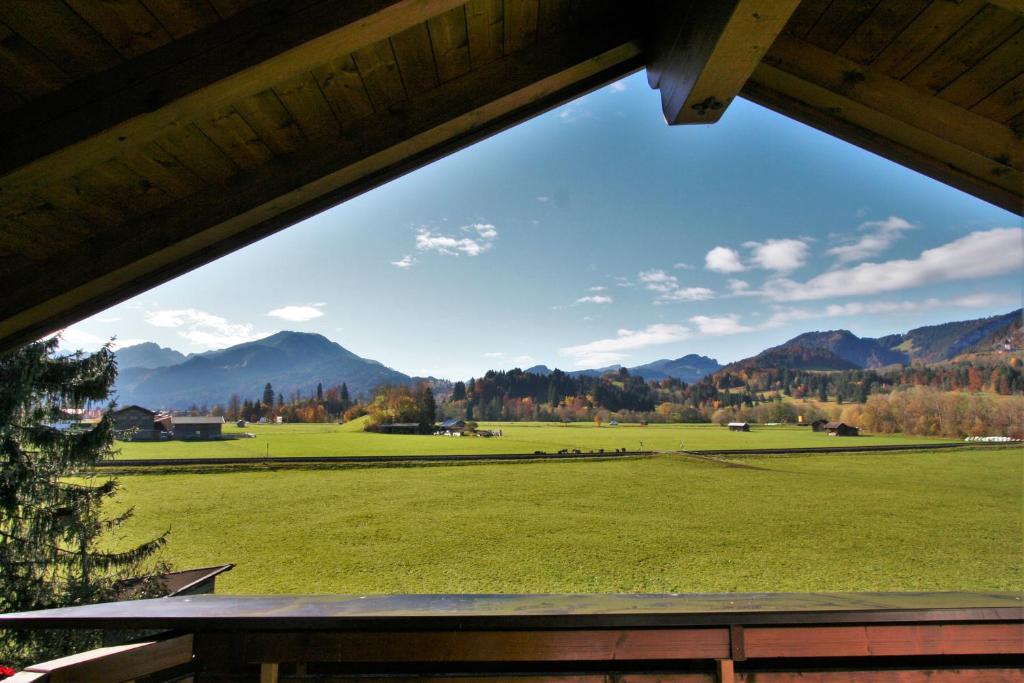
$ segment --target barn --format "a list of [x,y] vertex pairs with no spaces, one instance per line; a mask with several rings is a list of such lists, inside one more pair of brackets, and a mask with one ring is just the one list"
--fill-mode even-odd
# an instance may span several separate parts
[[205,440],[222,438],[222,429],[225,419],[221,416],[173,416],[172,421],[172,426],[175,439],[184,440]]
[[730,422],[727,426],[730,431],[734,431],[749,432],[750,428],[749,423],[745,422]]
[[131,405],[115,411],[111,414],[119,439],[134,441],[149,441],[159,439],[154,420],[157,413],[138,405]]
[[828,436],[859,436],[859,428],[847,424],[843,422],[834,422],[828,422],[823,425],[822,430],[827,432]]

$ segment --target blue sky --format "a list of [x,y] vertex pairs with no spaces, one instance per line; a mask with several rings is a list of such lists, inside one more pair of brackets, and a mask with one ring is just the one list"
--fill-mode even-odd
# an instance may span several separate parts
[[65,345],[91,349],[115,334],[121,346],[148,340],[189,353],[219,348],[287,329],[321,333],[360,355],[409,373],[462,379],[496,368],[544,364],[572,369],[620,363],[632,365],[693,352],[732,362],[809,330],[847,328],[862,336],[877,336],[928,324],[1004,313],[1021,305],[1024,235],[1019,217],[744,100],[736,101],[717,125],[668,127],[642,72],[421,169],[65,329]]

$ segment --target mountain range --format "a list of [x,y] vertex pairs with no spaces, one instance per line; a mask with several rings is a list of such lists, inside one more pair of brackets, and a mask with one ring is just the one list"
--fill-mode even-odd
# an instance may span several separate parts
[[[328,387],[345,382],[352,396],[367,395],[380,384],[409,384],[415,379],[373,360],[360,357],[320,334],[282,331],[263,339],[213,351],[185,356],[171,349],[147,348],[139,351],[137,347],[127,347],[116,352],[120,369],[116,389],[120,405],[138,404],[153,408],[184,408],[194,404],[224,404],[236,392],[244,399],[261,397],[265,384],[270,381],[275,392],[288,396],[296,390],[309,394],[319,382]],[[166,351],[171,351],[184,359],[177,363],[152,367],[132,365],[141,361],[157,362],[177,358]]]
[[839,370],[879,368],[891,365],[928,364],[945,362],[967,354],[986,353],[1008,340],[1013,348],[1020,348],[1022,309],[1003,315],[915,328],[904,334],[893,334],[878,338],[861,338],[847,330],[835,330],[804,333],[780,345],[765,350],[755,356],[732,363],[724,368],[722,372],[735,372],[759,368],[785,368],[805,370]]
[[[307,395],[321,382],[325,388],[346,382],[351,396],[367,396],[380,384],[409,384],[434,378],[411,377],[374,360],[362,358],[320,334],[282,331],[263,339],[213,351],[188,355],[149,342],[117,350],[119,373],[116,388],[120,405],[139,404],[154,408],[185,408],[191,405],[226,403],[233,393],[249,399],[261,397],[265,383],[270,382],[276,392],[287,396],[297,391]],[[975,354],[985,354],[1008,343],[1017,350],[1022,346],[1021,309],[1004,315],[916,328],[908,332],[876,338],[861,338],[847,330],[808,332],[746,359],[724,366],[712,358],[691,354],[627,368],[630,373],[649,381],[676,378],[691,384],[713,374],[772,367],[808,370],[844,370],[916,363],[937,363]],[[599,376],[620,370],[620,365],[568,372],[572,376]],[[551,374],[549,366],[537,365],[525,370],[535,374]]]
[[[694,354],[689,354],[676,359],[662,359],[645,364],[626,368],[631,375],[638,376],[648,381],[658,381],[671,378],[679,379],[688,383],[695,382],[724,368],[717,360],[707,357]],[[625,366],[617,364],[596,369],[589,369],[566,372],[571,376],[585,376],[598,377],[611,372],[616,372]],[[524,370],[529,373],[547,375],[553,372],[547,365],[538,365]]]

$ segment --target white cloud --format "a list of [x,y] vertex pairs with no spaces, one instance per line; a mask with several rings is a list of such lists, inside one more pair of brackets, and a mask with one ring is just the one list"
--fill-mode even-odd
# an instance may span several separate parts
[[690,320],[697,325],[701,334],[712,336],[720,336],[751,332],[756,328],[743,325],[740,323],[738,315],[732,314],[731,315],[711,316],[694,316]]
[[584,344],[561,348],[560,353],[565,356],[572,357],[577,367],[594,367],[612,364],[627,357],[627,352],[651,346],[660,345],[682,341],[690,338],[691,332],[687,327],[676,324],[652,324],[641,330],[619,329],[615,337],[598,340]]
[[739,255],[735,250],[721,246],[716,246],[705,255],[705,268],[716,272],[727,273],[740,272],[747,269],[742,263]]
[[181,328],[177,334],[200,347],[211,349],[222,348],[262,338],[266,333],[254,331],[253,325],[245,324],[231,323],[224,318],[198,309],[189,308],[185,309],[168,309],[145,312],[146,322],[157,327],[170,328]]
[[1004,304],[1010,305],[1016,303],[1012,297],[994,294],[983,293],[946,299],[932,298],[915,301],[900,301],[850,302],[843,304],[833,304],[821,309],[797,308],[793,307],[777,310],[763,326],[767,327],[778,327],[796,321],[835,317],[849,317],[863,315],[875,315],[914,312],[948,308],[981,308]]
[[616,286],[621,287],[627,288],[635,286],[635,284],[627,278],[620,276],[615,276]]
[[481,355],[487,358],[499,358],[505,356],[504,352],[486,352]]
[[[111,340],[110,336],[100,336],[73,326],[57,331],[61,339],[60,348],[66,351],[74,351],[81,350],[90,352],[95,351]],[[111,344],[114,350],[142,343],[147,340],[129,338],[127,339],[114,339]],[[53,335],[46,335],[47,338]]]
[[627,88],[626,84],[624,80],[614,81],[610,86],[611,91],[616,92],[624,92]]
[[917,227],[904,219],[896,216],[892,216],[882,221],[870,221],[863,223],[857,229],[861,231],[871,231],[850,244],[830,248],[827,253],[837,257],[840,263],[847,263],[861,260],[875,256],[886,250],[895,242],[902,237],[902,233]]
[[658,302],[684,302],[699,301],[711,299],[715,296],[713,290],[702,287],[687,287],[685,288],[678,288],[665,293],[658,297]]
[[588,288],[588,291],[597,292],[606,291],[608,287],[602,286],[593,286]]
[[673,265],[673,268],[676,269],[690,270],[694,269],[694,265],[683,262],[678,262]]
[[764,269],[780,272],[787,272],[797,269],[805,264],[808,253],[808,246],[804,241],[793,239],[770,239],[764,242],[748,242],[743,245],[752,249],[752,260],[754,264]]
[[316,306],[306,305],[299,306],[295,305],[291,305],[269,311],[266,315],[270,317],[274,317],[293,322],[304,322],[321,317],[325,314]]
[[767,297],[780,301],[796,301],[867,295],[910,288],[932,283],[988,277],[1021,270],[1024,266],[1024,228],[996,228],[991,230],[974,232],[947,244],[923,251],[917,259],[901,259],[878,263],[863,263],[855,267],[830,271],[817,276],[803,283],[784,278],[770,280],[765,284],[764,292]]
[[549,202],[551,197],[543,195],[542,196],[538,196],[537,195],[536,200],[543,203],[545,202]]
[[92,320],[102,323],[111,323],[120,321],[121,319],[120,317],[112,316],[107,316],[97,315],[92,318]]
[[714,292],[708,288],[700,287],[681,287],[676,276],[670,275],[659,269],[654,269],[638,273],[638,281],[645,284],[646,289],[659,293],[654,303],[670,303],[698,301],[714,298]]
[[638,274],[638,280],[645,285],[647,289],[663,293],[668,292],[678,287],[678,280],[675,276],[669,275],[662,270],[658,269],[651,269],[653,270],[643,271]]
[[463,254],[471,256],[476,256],[491,249],[498,234],[496,227],[490,224],[479,223],[461,227],[462,231],[472,236],[460,237],[437,233],[427,228],[421,228],[416,234],[416,248],[421,251],[436,251],[442,254],[456,256]]
[[400,259],[396,261],[391,261],[390,263],[395,266],[401,269],[408,269],[415,263],[415,259],[410,255],[405,255]]
[[535,358],[529,355],[520,355],[513,358],[513,364],[520,366],[527,366],[535,364]]
[[749,289],[750,286],[748,282],[740,279],[728,279],[728,287],[732,293],[738,295],[746,293]]
[[608,304],[613,303],[612,297],[603,295],[594,295],[590,296],[585,296],[576,300],[575,304]]

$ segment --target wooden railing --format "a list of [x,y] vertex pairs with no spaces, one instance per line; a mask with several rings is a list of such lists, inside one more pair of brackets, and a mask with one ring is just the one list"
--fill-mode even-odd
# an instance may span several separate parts
[[1004,594],[937,593],[927,594],[861,594],[744,594],[558,596],[379,596],[255,597],[199,596],[119,603],[0,616],[0,628],[110,628],[167,629],[167,637],[76,655],[31,667],[13,681],[185,681],[305,681],[359,683],[433,680],[437,683],[476,683],[484,681],[591,683],[735,683],[813,683],[883,681],[943,683],[955,681],[1024,682],[1024,608],[1018,595]]

